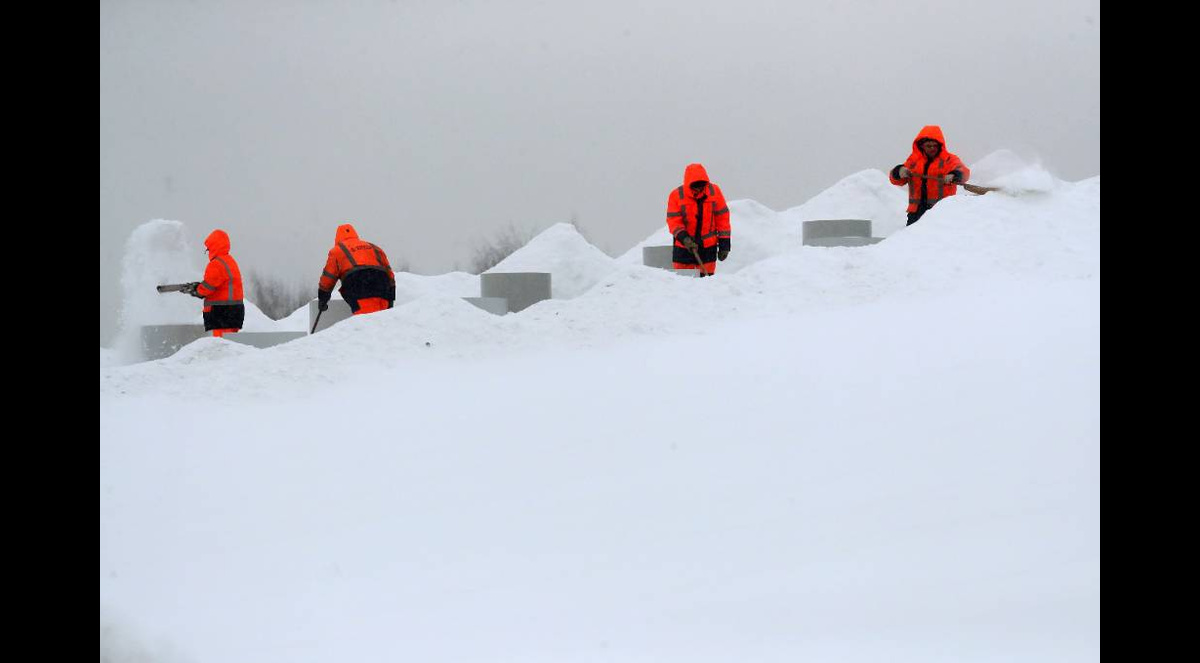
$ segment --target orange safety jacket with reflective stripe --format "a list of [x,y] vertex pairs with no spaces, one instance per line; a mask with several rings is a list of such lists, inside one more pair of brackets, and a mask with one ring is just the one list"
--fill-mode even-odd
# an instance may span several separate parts
[[394,286],[394,273],[383,250],[369,242],[359,239],[356,231],[351,224],[344,224],[338,227],[335,244],[329,251],[326,264],[319,282],[319,290],[331,292],[337,281],[363,269],[374,269],[386,272]]
[[[693,238],[700,247],[698,252],[711,273],[715,265],[717,248],[729,250],[731,241],[730,210],[721,189],[710,181],[702,164],[694,163],[685,168],[684,183],[669,194],[667,206],[666,221],[669,231],[675,239],[673,255],[673,262],[684,265],[696,265],[696,260],[678,239],[685,232]],[[690,185],[699,180],[707,183],[698,196],[691,191]]]
[[210,259],[204,273],[203,279],[197,288],[196,293],[204,297],[204,312],[210,312],[213,306],[243,305],[243,282],[239,267],[235,259],[229,254],[231,245],[229,236],[225,231],[218,229],[211,232],[204,242]]
[[[361,240],[352,224],[342,224],[337,228],[334,245],[328,252],[327,261],[319,281],[319,292],[330,293],[339,279],[343,282],[339,291],[355,312],[359,311],[358,300],[378,298],[386,301],[388,306],[394,298],[395,286],[395,277],[385,252],[374,244]],[[367,302],[365,308],[377,311],[378,302]]]
[[[914,140],[912,152],[903,165],[908,170],[939,179],[955,170],[961,174],[957,181],[964,182],[969,181],[970,171],[958,156],[949,152],[941,128],[936,125],[928,125],[922,129]],[[899,186],[907,185],[909,194],[907,212],[915,213],[923,198],[929,208],[942,199],[956,194],[958,187],[954,184],[947,184],[936,179],[928,179],[917,177],[899,178],[897,166],[889,172],[889,179],[892,184]],[[941,146],[940,152],[931,161],[917,145],[924,139],[935,139]]]

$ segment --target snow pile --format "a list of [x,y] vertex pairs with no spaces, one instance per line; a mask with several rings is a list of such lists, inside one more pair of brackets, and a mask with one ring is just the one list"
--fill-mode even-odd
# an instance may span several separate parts
[[[618,264],[643,265],[643,248],[654,246],[670,246],[674,243],[665,222],[665,207],[664,209],[662,223],[656,226],[654,231],[647,237],[619,256],[615,260]],[[733,210],[731,201],[731,215]]]
[[156,285],[197,281],[202,274],[201,263],[203,251],[194,249],[187,240],[183,222],[156,218],[135,228],[126,242],[122,261],[121,284],[122,296],[117,335],[114,342],[117,360],[121,363],[130,363],[142,360],[140,341],[140,327],[149,325],[194,324],[198,321],[197,299],[178,293],[157,293]]
[[907,189],[891,184],[887,173],[879,170],[867,169],[846,177],[798,207],[791,208],[781,213],[789,224],[793,225],[799,234],[802,229],[801,224],[806,221],[829,219],[867,219],[872,221],[872,236],[885,237],[904,227],[906,222]]
[[558,223],[540,233],[524,246],[511,254],[485,273],[550,272],[551,278],[552,298],[557,299],[568,299],[576,297],[585,292],[614,268],[613,259],[586,241],[572,224]]
[[397,289],[395,306],[399,306],[423,297],[431,296],[444,297],[479,297],[481,292],[479,276],[463,272],[455,272],[429,276],[400,272],[395,274]]
[[[309,308],[310,301],[275,323],[275,331],[300,331],[307,332],[311,330],[311,324]],[[334,298],[340,298],[335,291]]]
[[[279,391],[272,381],[281,366],[287,366],[290,384],[301,390],[337,375],[355,375],[360,363],[378,368],[434,357],[478,358],[515,351],[525,352],[553,346],[582,347],[613,344],[631,336],[696,333],[722,320],[830,310],[892,298],[954,291],[978,282],[1000,279],[1085,279],[1099,276],[1099,178],[1066,185],[1050,196],[957,196],[940,203],[918,223],[874,246],[859,248],[802,247],[796,239],[750,263],[751,248],[743,251],[748,263],[736,270],[718,267],[718,278],[699,283],[662,271],[606,259],[589,263],[571,226],[551,230],[547,242],[531,241],[524,257],[542,268],[554,268],[553,259],[561,253],[578,257],[592,269],[575,272],[577,288],[596,278],[595,284],[574,299],[554,299],[516,315],[494,316],[461,301],[476,278],[463,274],[432,277],[397,275],[409,294],[427,293],[391,310],[345,321],[322,333],[237,359],[245,366],[244,391]],[[804,213],[777,214],[746,200],[740,226],[746,247],[768,244],[762,237],[787,235]],[[164,366],[141,374],[102,369],[101,390],[118,389],[124,393],[152,393],[165,383],[175,389],[176,372]],[[299,331],[307,328],[307,311],[294,313]]]
[[197,364],[205,364],[244,357],[259,352],[257,348],[241,343],[229,342],[213,336],[206,336],[184,346],[175,353],[159,361],[167,365],[182,366],[190,367]]
[[[792,260],[823,261],[822,254],[802,251],[802,226],[805,221],[827,219],[869,219],[875,237],[888,237],[905,227],[906,190],[891,184],[884,171],[869,169],[849,175],[803,204],[778,213],[752,200],[731,200],[732,251],[728,259],[718,265],[718,274],[729,275],[788,254]],[[158,295],[150,287],[158,283],[194,280],[201,269],[184,239],[181,222],[156,220],[139,227],[130,239],[126,257],[126,317],[137,324],[198,324],[199,316],[195,300],[181,296]],[[614,260],[586,241],[571,224],[554,224],[488,272],[551,272],[554,300],[578,298],[605,279],[630,282],[657,277],[630,275],[624,266],[641,265],[643,246],[671,246],[672,240],[664,221],[651,235]],[[965,202],[978,197],[962,193],[937,205],[922,221],[944,218],[965,204],[962,214],[971,224],[984,221],[992,210],[1004,209],[1002,215],[1019,214],[1035,195],[1061,191],[1069,199],[1073,190],[1034,163],[1028,163],[1010,151],[1000,149],[972,165],[974,181],[1005,187],[982,203]],[[476,297],[480,295],[479,276],[457,272],[433,276],[397,273],[397,308],[423,297]],[[307,304],[280,321],[272,321],[248,300],[244,331],[308,331],[310,324]],[[132,335],[122,335],[117,360],[129,364],[128,340]],[[770,264],[755,268],[763,279],[773,279]],[[948,246],[936,255],[945,258],[959,253]],[[1014,229],[1011,225],[1001,224],[998,233]],[[889,250],[875,248],[883,261]],[[970,237],[981,236],[971,229]]]
[[[397,289],[395,307],[425,297],[480,297],[479,277],[465,272],[455,272],[437,275],[421,275],[398,271],[395,275]],[[313,287],[314,298],[284,318],[273,323],[275,331],[311,331],[310,309],[311,302],[315,300],[316,286]],[[332,299],[341,300],[342,298],[338,291],[340,284],[333,290]]]
[[[273,320],[259,309],[254,303],[248,300],[243,300],[245,308],[245,317],[243,323],[242,331],[251,332],[258,332],[281,331],[277,322]],[[198,299],[193,298],[192,302],[194,307],[192,322],[196,324],[201,324],[203,303]]]

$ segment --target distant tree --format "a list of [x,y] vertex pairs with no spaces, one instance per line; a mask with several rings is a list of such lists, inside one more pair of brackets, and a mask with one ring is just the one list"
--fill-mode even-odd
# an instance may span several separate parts
[[315,285],[305,283],[297,278],[289,281],[276,276],[265,274],[257,270],[251,270],[245,279],[246,296],[251,301],[271,319],[279,320],[289,315],[315,297]]
[[510,222],[506,227],[490,240],[477,244],[473,250],[470,266],[471,273],[480,274],[492,268],[531,240],[534,233],[528,230],[519,230]]

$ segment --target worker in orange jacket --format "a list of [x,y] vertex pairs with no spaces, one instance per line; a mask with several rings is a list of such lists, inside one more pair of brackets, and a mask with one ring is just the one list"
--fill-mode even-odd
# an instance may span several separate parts
[[374,244],[361,240],[352,224],[344,223],[337,228],[334,245],[329,251],[326,264],[319,281],[318,294],[318,307],[321,312],[327,310],[333,287],[341,279],[342,285],[339,292],[350,307],[354,315],[365,314],[390,308],[394,305],[396,287],[394,273],[383,250]]
[[209,258],[202,281],[184,292],[204,300],[203,315],[205,330],[213,332],[213,336],[220,337],[225,333],[236,332],[242,328],[245,316],[242,276],[237,262],[230,253],[231,243],[228,234],[219,228],[211,232],[204,242]]
[[668,228],[674,239],[672,260],[675,269],[696,269],[701,267],[696,258],[697,254],[703,265],[702,275],[715,273],[717,259],[723,261],[728,257],[731,247],[730,211],[720,188],[711,182],[704,167],[698,163],[692,163],[685,168],[683,185],[671,192],[668,199],[666,221]]
[[957,193],[957,185],[969,179],[970,171],[957,156],[948,151],[942,129],[935,124],[923,127],[913,142],[913,149],[907,160],[890,171],[889,176],[891,183],[897,186],[908,186],[907,225],[912,225],[937,202]]

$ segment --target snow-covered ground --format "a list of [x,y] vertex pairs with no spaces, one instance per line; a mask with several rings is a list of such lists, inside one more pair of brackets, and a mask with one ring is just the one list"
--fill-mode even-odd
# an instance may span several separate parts
[[[496,317],[460,300],[478,294],[478,276],[399,276],[397,308],[347,320],[322,333],[263,350],[206,337],[164,360],[123,366],[102,348],[100,373],[101,657],[171,661],[1093,661],[1099,659],[1100,177],[1069,184],[1000,152],[976,164],[973,181],[1009,191],[947,199],[911,227],[904,227],[904,194],[879,171],[856,172],[801,206],[778,213],[749,200],[732,201],[733,251],[713,279],[692,279],[641,266],[641,245],[668,243],[665,225],[620,258],[609,259],[564,224],[549,229],[495,270],[553,272],[555,297],[516,314]],[[871,218],[884,243],[854,249],[800,246],[800,223],[814,218]]]

